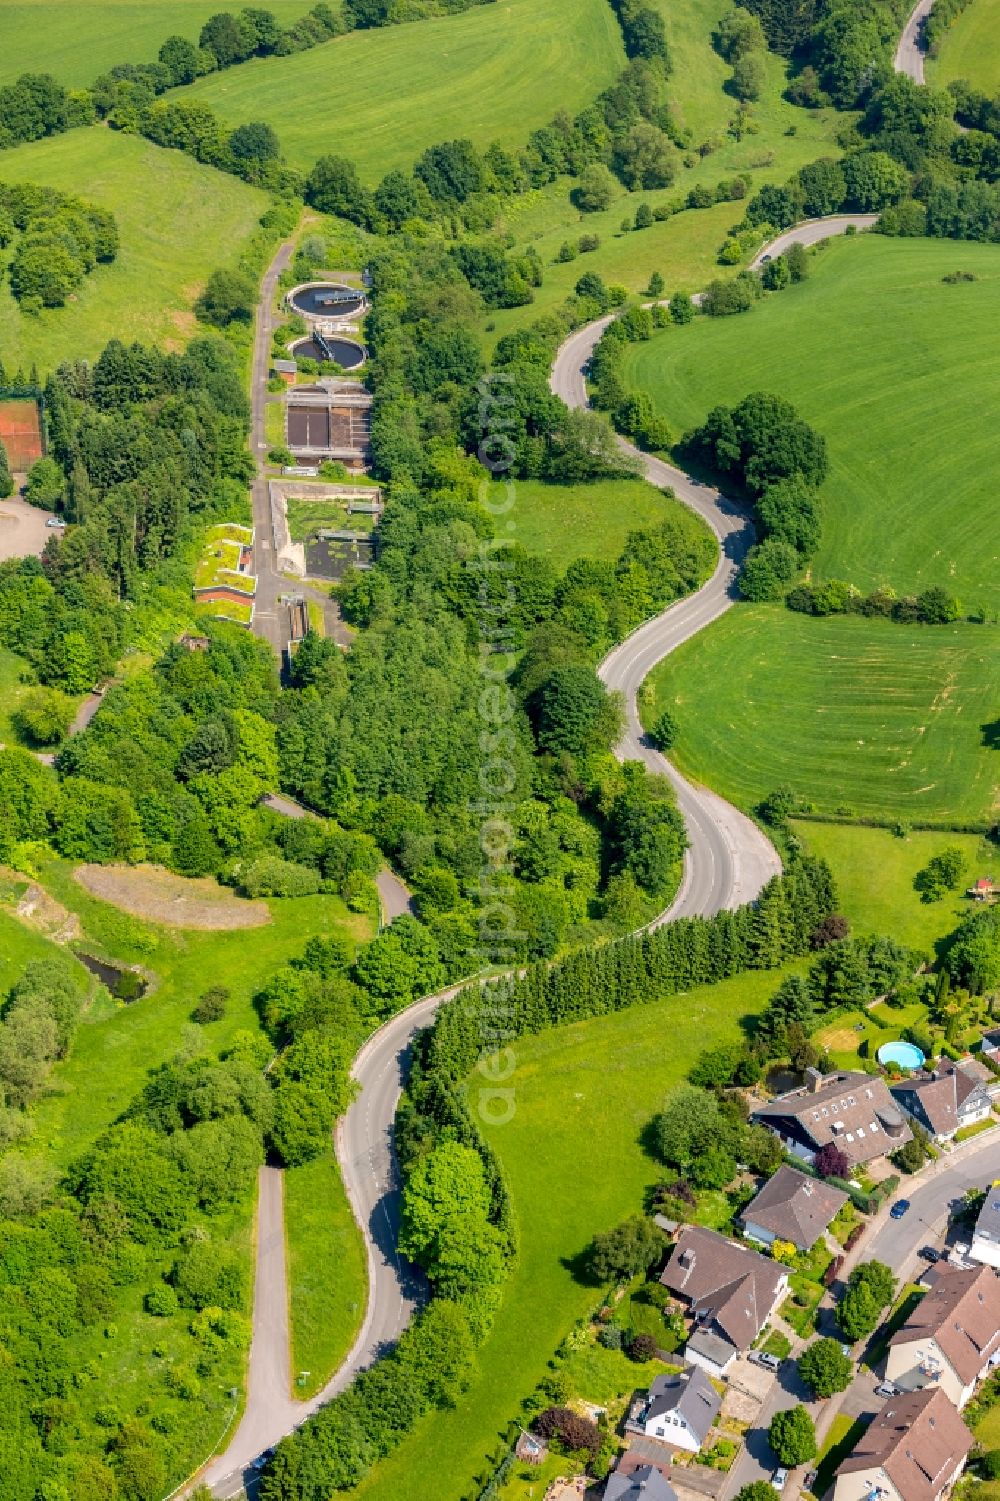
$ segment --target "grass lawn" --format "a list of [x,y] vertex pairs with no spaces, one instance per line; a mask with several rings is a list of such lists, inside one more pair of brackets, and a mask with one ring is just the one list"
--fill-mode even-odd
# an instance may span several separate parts
[[[922,1003],[917,1002],[910,1005],[898,1006],[883,1005],[868,1011],[852,1010],[838,1015],[835,1020],[814,1035],[818,1046],[828,1049],[835,1064],[843,1068],[857,1068],[864,1059],[874,1059],[881,1045],[900,1039],[906,1026],[917,1025],[927,1028],[928,1008]],[[881,1027],[872,1018],[877,1015],[886,1025]]]
[[210,985],[225,984],[231,993],[225,1017],[206,1030],[206,1046],[218,1053],[243,1029],[259,1029],[251,998],[271,972],[301,951],[308,935],[338,931],[356,943],[371,935],[371,920],[348,912],[339,898],[325,895],[268,901],[274,918],[269,926],[252,931],[198,931],[162,927],[143,921],[89,895],[73,878],[71,863],[53,859],[42,866],[41,882],[60,902],[80,916],[89,948],[129,963],[140,963],[155,972],[159,982],[142,1001],[101,1015],[79,1029],[70,1058],[54,1070],[58,1089],[37,1106],[35,1140],[59,1166],[67,1163],[111,1123],[143,1085],[150,1069],[179,1052],[195,1001]]
[[[892,933],[897,940],[928,953],[954,928],[970,908],[963,891],[979,875],[992,873],[1000,858],[996,846],[977,836],[914,830],[901,839],[885,829],[796,821],[793,829],[811,853],[824,857],[834,873],[838,894],[838,907],[858,933]],[[960,889],[937,902],[924,903],[914,886],[914,878],[930,859],[947,848],[961,848],[966,860]]]
[[507,515],[514,525],[509,537],[532,553],[546,557],[561,570],[581,556],[615,562],[622,552],[630,530],[651,529],[666,520],[679,518],[689,524],[693,514],[688,508],[646,481],[628,479],[564,485],[528,480],[515,482],[515,503]]
[[940,47],[939,56],[927,64],[928,81],[936,88],[942,88],[953,79],[965,79],[975,88],[993,96],[1000,88],[1000,61],[996,41],[1000,24],[1000,0],[973,0],[946,33]]
[[821,1449],[817,1469],[817,1478],[812,1487],[812,1493],[817,1497],[823,1497],[828,1488],[832,1485],[835,1472],[840,1463],[852,1452],[858,1440],[869,1425],[862,1419],[852,1420],[847,1414],[839,1413],[834,1419]]
[[[827,439],[830,457],[821,548],[812,568],[816,578],[845,577],[865,589],[887,582],[904,593],[940,583],[957,592],[966,606],[1000,606],[1000,500],[990,478],[1000,462],[1000,430],[981,420],[982,408],[1000,394],[1000,354],[990,332],[1000,314],[1000,247],[932,240],[893,240],[867,235],[834,241],[813,260],[810,279],[738,317],[696,320],[684,329],[672,328],[627,352],[626,376],[631,384],[648,392],[679,434],[699,422],[712,406],[760,389],[786,396]],[[956,270],[973,272],[977,281],[944,285],[942,275]]]
[[992,627],[912,627],[854,617],[807,618],[779,606],[740,605],[659,665],[651,674],[642,712],[647,726],[669,705],[676,714],[680,730],[672,754],[682,770],[745,808],[784,784],[817,810],[893,820],[990,823],[996,816],[1000,756],[985,744],[1000,701],[1000,670]]
[[[25,71],[48,71],[64,84],[76,87],[89,85],[102,71],[116,64],[155,61],[161,42],[174,33],[197,41],[200,28],[209,16],[220,11],[239,11],[240,5],[233,0],[3,0],[3,51],[0,57],[0,82],[7,83]],[[268,0],[268,8],[286,25],[309,10],[309,0]]]
[[363,179],[374,184],[388,169],[409,167],[427,146],[450,138],[468,137],[481,148],[498,139],[508,147],[523,146],[530,130],[547,122],[561,108],[576,114],[613,80],[625,60],[618,23],[604,0],[505,0],[458,15],[357,32],[287,58],[259,59],[196,82],[181,93],[208,104],[230,126],[263,119],[275,127],[289,162],[307,170],[324,151],[334,150],[354,160]]
[[521,1230],[521,1255],[491,1335],[479,1353],[480,1375],[454,1411],[431,1414],[358,1491],[369,1501],[460,1501],[484,1469],[483,1461],[546,1369],[549,1358],[576,1320],[593,1311],[600,1292],[576,1280],[572,1267],[595,1233],[640,1210],[645,1188],[660,1176],[656,1163],[642,1151],[641,1134],[671,1086],[681,1080],[702,1048],[739,1035],[741,1019],[758,1013],[783,978],[777,973],[751,975],[620,1013],[560,1028],[516,1043],[516,1110],[511,1122],[488,1132],[510,1179]]
[[[987,1452],[1000,1447],[1000,1406],[995,1406],[986,1412],[981,1421],[975,1424],[973,1429],[976,1438]],[[1000,1481],[984,1481],[979,1483],[975,1493],[978,1501],[1000,1501]]]
[[0,290],[0,345],[7,368],[36,363],[43,374],[62,360],[96,355],[112,336],[180,349],[196,329],[192,306],[212,269],[235,262],[268,202],[266,195],[179,152],[163,150],[135,136],[94,128],[78,130],[3,152],[3,178],[7,181],[31,181],[82,195],[115,213],[121,237],[120,255],[111,266],[99,266],[85,278],[73,302],[30,318],[22,315],[6,284]]
[[347,1353],[364,1315],[367,1269],[361,1238],[350,1209],[333,1154],[289,1170],[285,1173],[285,1218],[289,1263],[292,1379],[297,1397],[305,1398],[318,1390]]

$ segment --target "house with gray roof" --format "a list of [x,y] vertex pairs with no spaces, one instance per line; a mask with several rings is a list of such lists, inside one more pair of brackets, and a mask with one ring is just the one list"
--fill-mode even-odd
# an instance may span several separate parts
[[959,1065],[949,1061],[928,1073],[916,1074],[891,1087],[890,1093],[908,1116],[940,1143],[952,1139],[958,1130],[988,1118],[992,1109],[990,1097],[979,1081]]
[[696,1454],[704,1444],[721,1408],[721,1398],[704,1371],[696,1365],[680,1373],[665,1373],[656,1377],[651,1385],[646,1400],[638,1400],[625,1429]]
[[825,1075],[814,1069],[807,1069],[805,1083],[753,1111],[752,1120],[771,1129],[790,1152],[811,1164],[822,1147],[832,1143],[845,1154],[852,1168],[893,1152],[912,1138],[906,1119],[881,1078],[858,1071],[839,1070]]
[[970,1258],[983,1264],[1000,1270],[1000,1179],[987,1189],[984,1201],[977,1219],[969,1252]]
[[645,1465],[629,1470],[618,1469],[609,1476],[604,1494],[605,1501],[678,1501],[676,1492],[656,1466]]
[[685,1350],[688,1361],[716,1377],[723,1375],[739,1353],[748,1350],[790,1288],[786,1267],[710,1229],[691,1225],[684,1227],[670,1259],[660,1277],[660,1282],[688,1303],[697,1325],[688,1339]]
[[761,1189],[740,1216],[746,1236],[769,1247],[776,1240],[786,1241],[807,1252],[824,1233],[832,1220],[847,1200],[848,1195],[841,1190],[798,1171],[787,1165],[782,1165]]

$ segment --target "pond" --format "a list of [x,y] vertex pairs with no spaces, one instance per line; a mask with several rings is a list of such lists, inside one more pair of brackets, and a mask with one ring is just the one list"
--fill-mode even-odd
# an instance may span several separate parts
[[148,982],[136,971],[125,965],[115,965],[84,952],[79,952],[76,956],[84,966],[102,982],[112,995],[128,1004],[141,998],[148,990]]

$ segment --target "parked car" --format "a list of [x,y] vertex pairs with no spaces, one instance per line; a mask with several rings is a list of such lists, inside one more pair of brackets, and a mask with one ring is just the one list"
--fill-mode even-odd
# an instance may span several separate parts
[[761,1351],[751,1350],[748,1355],[749,1361],[771,1371],[777,1372],[780,1368],[781,1364],[781,1359],[765,1351]]
[[63,518],[56,516],[50,516],[46,521],[46,527],[52,529],[65,529],[66,523]]
[[776,1491],[781,1492],[784,1488],[788,1479],[788,1470],[783,1467],[779,1467],[774,1473],[771,1480],[771,1485]]
[[273,1457],[275,1452],[274,1448],[270,1447],[252,1461],[249,1468],[255,1473],[261,1472]]
[[879,1384],[875,1389],[875,1394],[882,1397],[893,1397],[899,1395],[899,1389],[893,1384],[887,1381]]
[[910,1201],[906,1199],[900,1199],[894,1203],[890,1210],[890,1217],[897,1220],[905,1216],[910,1208]]
[[933,1265],[941,1260],[941,1253],[932,1247],[928,1246],[924,1246],[919,1250],[918,1255]]

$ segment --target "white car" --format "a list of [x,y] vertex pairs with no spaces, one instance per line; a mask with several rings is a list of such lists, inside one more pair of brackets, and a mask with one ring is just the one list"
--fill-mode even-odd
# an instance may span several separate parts
[[778,1492],[783,1491],[788,1479],[788,1470],[784,1467],[779,1467],[774,1473],[771,1479],[771,1486]]
[[65,529],[66,523],[63,518],[56,516],[50,516],[46,521],[46,527],[52,529]]

